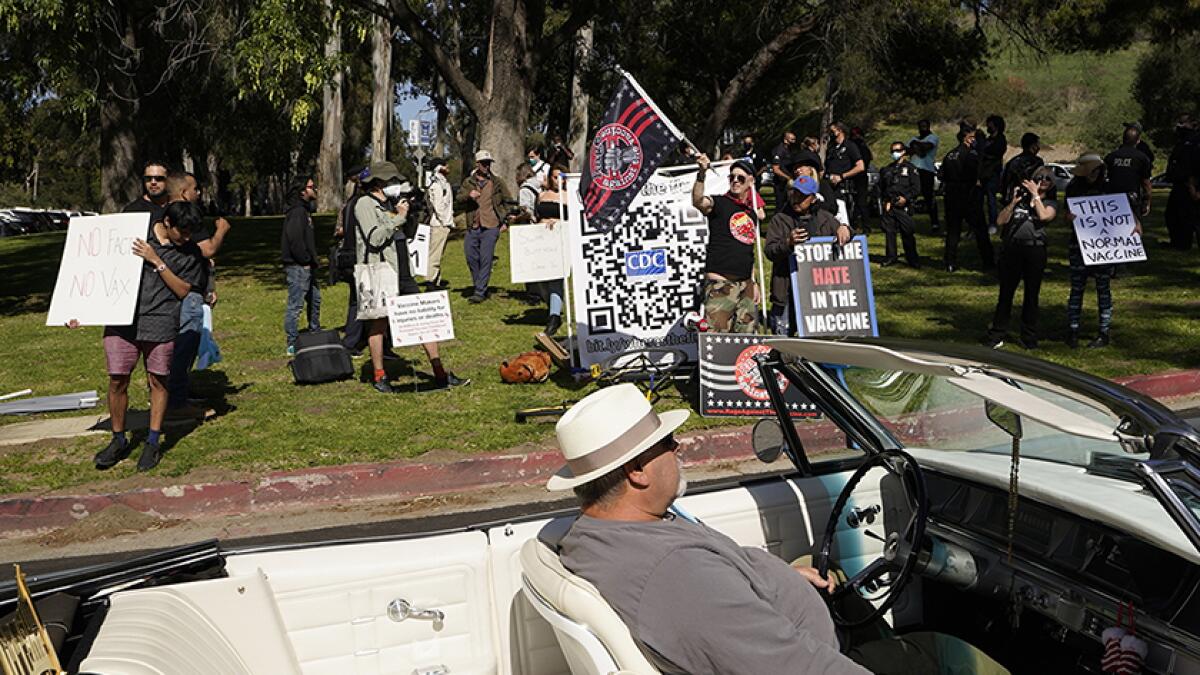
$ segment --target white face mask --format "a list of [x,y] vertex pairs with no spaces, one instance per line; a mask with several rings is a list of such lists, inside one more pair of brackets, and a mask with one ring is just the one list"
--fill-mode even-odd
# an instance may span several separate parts
[[384,187],[383,190],[384,195],[394,199],[400,197],[403,193],[401,184],[392,184]]
[[900,152],[893,151],[891,154],[892,158],[897,161],[900,160],[904,153]]

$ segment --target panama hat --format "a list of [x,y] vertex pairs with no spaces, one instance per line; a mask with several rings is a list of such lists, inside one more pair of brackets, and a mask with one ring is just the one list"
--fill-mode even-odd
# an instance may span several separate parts
[[1075,176],[1080,177],[1088,175],[1097,167],[1104,164],[1104,160],[1097,154],[1085,154],[1076,159],[1076,165],[1072,168],[1071,173]]
[[547,489],[554,491],[567,490],[599,478],[630,461],[674,431],[688,419],[690,412],[683,409],[667,411],[659,416],[638,388],[631,383],[624,383],[602,389],[586,397],[566,412],[556,425],[557,442],[567,463],[547,482]]

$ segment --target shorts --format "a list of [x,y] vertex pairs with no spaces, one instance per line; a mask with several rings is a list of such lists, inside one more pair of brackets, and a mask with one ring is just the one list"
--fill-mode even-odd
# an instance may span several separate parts
[[165,376],[169,374],[174,345],[174,341],[160,342],[130,340],[120,335],[105,335],[103,340],[108,372],[110,375],[127,376],[131,374],[138,362],[139,356],[143,357],[147,372],[156,375]]
[[758,309],[754,299],[755,283],[751,280],[737,281],[706,279],[704,283],[704,313],[709,331],[725,333],[756,333],[758,325],[757,316]]

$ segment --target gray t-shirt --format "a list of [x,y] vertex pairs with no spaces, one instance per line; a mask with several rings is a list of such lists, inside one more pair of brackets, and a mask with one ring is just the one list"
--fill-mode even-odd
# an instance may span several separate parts
[[703,525],[676,518],[650,522],[610,521],[581,516],[561,542],[561,558],[565,567],[593,584],[626,624],[652,660],[665,673],[726,673],[776,675],[791,673],[870,673],[839,652],[838,640],[827,607],[814,587],[788,564],[765,551],[740,546],[727,537]]

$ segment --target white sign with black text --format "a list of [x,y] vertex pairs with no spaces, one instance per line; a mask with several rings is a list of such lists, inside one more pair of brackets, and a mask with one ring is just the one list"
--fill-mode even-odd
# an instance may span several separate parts
[[46,321],[47,326],[61,326],[73,320],[82,325],[102,325],[119,326],[130,325],[134,320],[144,260],[132,252],[134,239],[144,239],[148,236],[150,213],[135,213],[72,217],[69,223],[58,275]]
[[434,292],[390,297],[386,300],[393,347],[401,347],[455,339],[455,333],[447,291]]
[[1074,226],[1082,257],[1085,265],[1103,265],[1148,260],[1141,237],[1136,231],[1137,222],[1125,193],[1071,198],[1067,200],[1069,210],[1074,216]]
[[570,269],[567,238],[568,228],[566,223],[562,222],[553,227],[542,224],[531,224],[513,225],[508,228],[510,256],[511,277],[512,283],[529,283],[563,279],[567,277]]
[[411,272],[413,276],[427,276],[428,272],[429,242],[431,229],[429,224],[419,224],[416,229],[414,236],[407,243]]

